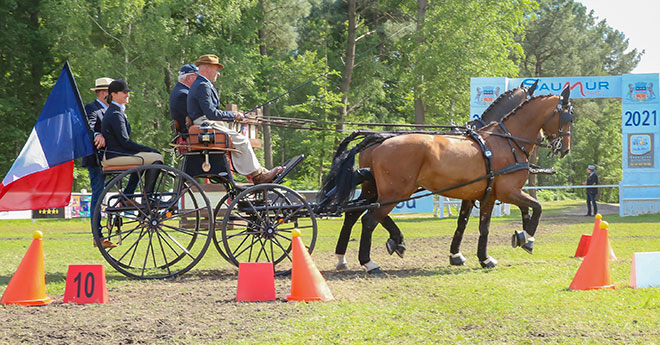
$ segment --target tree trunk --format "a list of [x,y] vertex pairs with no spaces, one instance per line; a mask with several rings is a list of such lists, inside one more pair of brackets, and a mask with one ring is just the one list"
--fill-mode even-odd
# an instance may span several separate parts
[[[416,86],[413,91],[414,95],[415,124],[425,124],[425,108],[421,93],[422,93],[420,86],[424,83],[424,77],[422,73],[418,73]],[[428,5],[428,0],[418,0],[417,23],[416,27],[417,37],[417,42],[419,47],[425,44],[425,40],[422,31],[424,23],[425,15]]]
[[[270,125],[264,124],[262,127],[264,155],[264,159],[265,167],[269,169],[273,167],[272,145],[271,130]],[[259,48],[260,55],[266,57],[267,55],[267,49],[264,38],[265,34],[264,34],[263,26],[258,30]],[[263,116],[267,123],[271,115],[270,110],[270,105],[266,104],[263,108]],[[263,0],[259,0],[259,7],[263,25],[265,14]],[[265,95],[268,95],[268,88],[264,86],[262,89]]]
[[348,114],[348,93],[350,89],[354,67],[356,44],[356,0],[348,0],[348,26],[347,30],[348,30],[345,54],[345,61],[342,73],[342,77],[340,87],[340,91],[342,95],[342,104],[338,110],[338,114],[337,123],[335,128],[340,131],[344,131],[344,123]]

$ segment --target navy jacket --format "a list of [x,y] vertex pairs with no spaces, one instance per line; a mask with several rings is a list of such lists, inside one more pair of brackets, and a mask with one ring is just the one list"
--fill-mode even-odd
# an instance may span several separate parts
[[[587,183],[587,185],[598,185],[598,177],[595,172],[588,176]],[[587,188],[587,193],[592,195],[596,195],[598,193],[598,189],[597,187],[593,187],[591,188]]]
[[187,114],[193,121],[199,117],[206,116],[208,120],[223,121],[234,121],[234,114],[230,111],[222,111],[217,108],[220,104],[217,91],[210,81],[199,74],[198,76],[191,86],[189,92],[187,99]]
[[173,89],[170,94],[169,103],[171,119],[178,122],[178,127],[181,132],[186,132],[185,121],[187,114],[187,99],[189,92],[189,87],[182,83],[178,82]]
[[131,128],[126,116],[123,112],[120,107],[111,102],[103,118],[102,123],[102,132],[106,141],[106,159],[124,155],[132,155],[141,152],[159,152],[151,147],[138,144],[130,139]]
[[[93,133],[102,133],[101,125],[105,110],[101,104],[96,100],[93,102],[85,105],[85,110],[89,127],[89,128]],[[82,167],[99,167],[98,151],[94,145],[94,154],[87,156],[82,158]]]

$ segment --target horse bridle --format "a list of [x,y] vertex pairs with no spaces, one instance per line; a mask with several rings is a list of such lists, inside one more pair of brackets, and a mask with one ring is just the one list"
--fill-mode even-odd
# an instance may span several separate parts
[[559,114],[558,119],[558,132],[550,135],[546,135],[544,139],[548,141],[552,154],[560,154],[563,147],[562,140],[561,142],[562,137],[567,136],[571,137],[571,131],[562,131],[563,126],[568,123],[572,123],[574,117],[572,105],[569,100],[564,107],[563,103],[561,98],[557,106],[550,117],[546,120],[542,126],[543,127],[553,119],[555,115]]

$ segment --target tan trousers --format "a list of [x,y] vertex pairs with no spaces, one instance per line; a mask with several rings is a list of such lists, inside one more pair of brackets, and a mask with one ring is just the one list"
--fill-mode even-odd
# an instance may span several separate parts
[[146,165],[151,164],[157,161],[164,162],[164,160],[161,154],[153,152],[140,152],[134,155],[120,156],[109,159],[103,159],[101,164],[104,166],[131,165]]
[[237,172],[242,175],[248,175],[264,169],[258,161],[248,137],[237,131],[228,127],[229,122],[223,121],[218,121],[208,120],[205,116],[201,116],[193,121],[193,124],[200,125],[204,122],[210,123],[213,128],[227,134],[231,137],[233,148],[234,148],[241,152],[231,152],[232,163]]

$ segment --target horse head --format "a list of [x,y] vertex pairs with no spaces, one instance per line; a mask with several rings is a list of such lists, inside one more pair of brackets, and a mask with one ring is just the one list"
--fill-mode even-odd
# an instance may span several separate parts
[[573,111],[573,107],[570,101],[570,87],[565,87],[562,91],[558,104],[551,115],[546,120],[542,127],[543,132],[546,134],[546,138],[550,144],[553,155],[556,154],[563,158],[566,154],[570,152],[571,144],[571,130],[574,117]]

